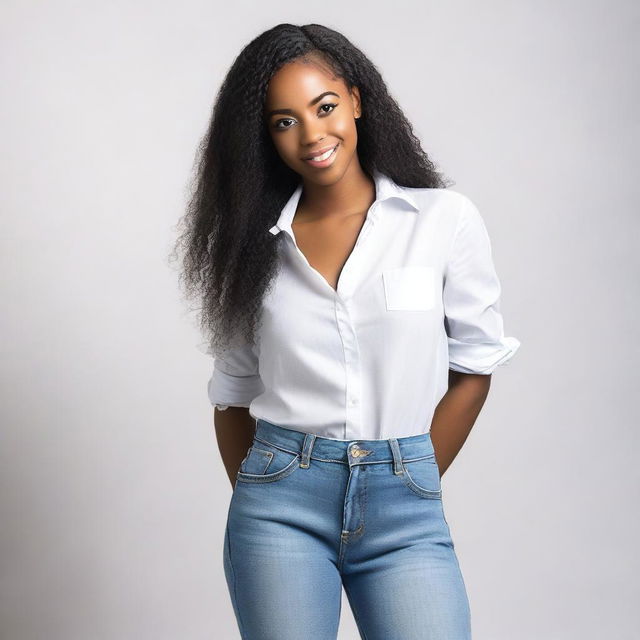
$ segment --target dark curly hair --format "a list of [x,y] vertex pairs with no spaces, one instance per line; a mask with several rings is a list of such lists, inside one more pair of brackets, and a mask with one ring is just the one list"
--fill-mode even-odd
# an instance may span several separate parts
[[217,94],[207,132],[199,144],[187,210],[178,224],[179,235],[171,256],[183,253],[180,280],[188,297],[200,301],[200,327],[206,336],[207,352],[216,357],[235,344],[234,340],[253,341],[259,320],[262,300],[278,269],[278,244],[285,234],[273,235],[267,232],[277,221],[282,210],[301,178],[280,159],[269,134],[263,112],[268,83],[278,68],[295,60],[319,60],[328,66],[350,89],[355,85],[360,91],[362,114],[357,120],[357,152],[362,170],[371,177],[377,169],[400,185],[411,187],[445,188],[449,186],[422,148],[409,122],[388,90],[379,71],[364,53],[339,32],[318,24],[300,26],[284,23],[265,31],[244,47],[231,66]]

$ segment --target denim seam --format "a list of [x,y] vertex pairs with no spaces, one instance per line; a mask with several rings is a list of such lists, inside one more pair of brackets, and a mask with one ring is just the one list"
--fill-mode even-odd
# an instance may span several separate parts
[[274,456],[273,452],[266,450],[258,448],[260,447],[251,446],[250,451],[254,451],[261,454],[266,456],[266,463],[263,470],[262,470],[260,475],[266,474]]
[[227,550],[229,561],[229,565],[231,572],[233,588],[233,595],[238,616],[238,621],[240,628],[241,635],[244,639],[245,635],[244,630],[244,625],[241,619],[240,609],[242,608],[238,605],[237,593],[237,589],[235,572],[233,568],[231,549],[231,539],[229,531],[229,523],[227,518],[226,532],[227,542]]
[[365,520],[366,508],[368,496],[368,476],[364,484],[363,491],[364,495],[361,504],[361,517],[362,529],[360,537],[364,536],[365,526]]
[[299,455],[300,451],[293,451],[275,444],[266,440],[263,439],[257,436],[254,436],[254,440],[273,447],[281,451],[292,454],[293,455]]
[[441,500],[442,494],[442,490],[440,489],[436,490],[423,488],[414,481],[410,474],[408,469],[405,468],[404,471],[405,479],[405,483],[409,489],[410,489],[419,496],[426,499],[430,499]]
[[237,476],[236,476],[239,481],[247,483],[262,483],[275,482],[287,477],[296,471],[299,467],[300,454],[295,454],[295,456],[289,464],[282,470],[268,474],[252,474],[245,472],[238,471]]
[[[340,540],[340,544],[338,558],[338,567],[341,572],[345,559],[349,536],[349,532],[345,529],[346,519],[346,510],[343,509],[343,517],[341,525]],[[347,483],[345,495],[349,495],[350,488],[352,481],[352,473],[350,473]]]
[[[255,435],[254,439],[262,443],[273,447],[281,451],[294,455],[299,455],[301,451],[294,451],[284,447],[275,444]],[[314,460],[320,462],[335,462],[345,464],[349,463],[345,461],[336,459],[327,459],[311,454],[310,456],[310,460]],[[429,454],[415,458],[404,458],[403,462],[414,462],[429,458],[434,457],[434,452],[429,453]],[[381,464],[393,462],[393,459],[363,461],[357,463],[359,464]]]

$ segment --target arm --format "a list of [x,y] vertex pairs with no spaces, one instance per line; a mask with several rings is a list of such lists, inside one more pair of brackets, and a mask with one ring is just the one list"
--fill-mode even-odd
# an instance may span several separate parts
[[432,438],[441,475],[445,472],[464,444],[487,398],[491,383],[491,376],[498,366],[507,365],[521,344],[515,337],[505,337],[500,307],[501,287],[493,262],[490,238],[480,213],[468,198],[464,197],[456,230],[445,272],[443,295],[445,322],[449,353],[449,387],[436,408],[431,426]]
[[[252,343],[229,349],[224,355],[215,359],[213,372],[208,384],[208,395],[210,402],[214,407],[214,425],[219,450],[228,476],[233,487],[235,487],[236,474],[253,441],[256,424],[255,419],[250,415],[249,408],[253,400],[265,391],[259,372],[259,359],[257,347]],[[220,410],[217,405],[228,408]]]
[[235,487],[236,474],[253,441],[256,423],[254,419],[250,414],[248,408],[230,406],[227,410],[221,411],[214,407],[214,424],[217,442],[221,457],[232,486]]
[[456,457],[466,440],[481,410],[488,395],[491,381],[491,375],[483,375],[465,374],[449,370],[449,389],[442,398],[436,408],[431,426],[431,436],[441,477]]

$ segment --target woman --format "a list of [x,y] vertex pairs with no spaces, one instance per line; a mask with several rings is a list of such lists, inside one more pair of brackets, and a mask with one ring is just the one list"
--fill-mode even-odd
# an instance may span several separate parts
[[202,297],[203,324],[215,362],[208,388],[220,452],[233,487],[224,542],[224,571],[241,636],[250,640],[336,639],[343,585],[363,639],[470,639],[470,607],[442,502],[441,476],[461,449],[487,397],[492,371],[509,361],[519,346],[518,339],[505,337],[499,308],[500,286],[492,261],[489,237],[479,212],[467,197],[450,190],[426,154],[374,65],[341,34],[322,26],[280,24],[257,37],[239,54],[220,89],[208,132],[202,144],[196,187],[185,221],[185,275],[189,291]]

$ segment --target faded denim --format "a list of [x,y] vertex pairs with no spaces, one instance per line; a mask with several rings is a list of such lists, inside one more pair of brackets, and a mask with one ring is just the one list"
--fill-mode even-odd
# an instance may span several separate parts
[[342,440],[326,438],[276,425],[259,418],[253,443],[241,464],[230,503],[224,540],[224,571],[242,640],[336,640],[339,623],[343,585],[362,639],[369,640],[471,640],[471,615],[466,589],[443,508],[440,475],[430,434],[375,440]]

